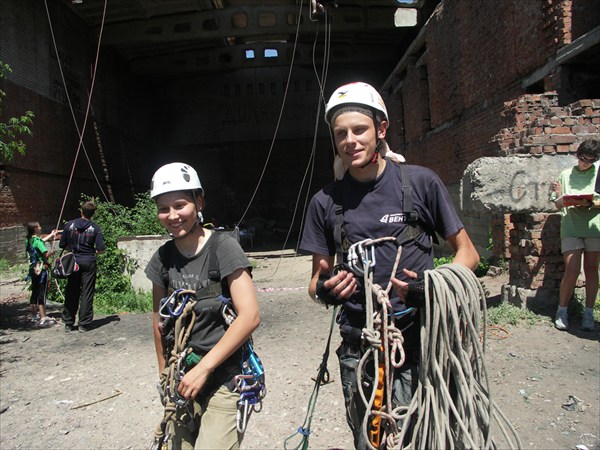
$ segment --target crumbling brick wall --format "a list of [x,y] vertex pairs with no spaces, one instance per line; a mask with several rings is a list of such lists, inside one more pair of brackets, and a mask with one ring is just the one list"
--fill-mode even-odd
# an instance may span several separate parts
[[[600,137],[600,99],[584,99],[563,107],[558,106],[556,93],[548,93],[541,95],[525,95],[507,104],[504,118],[515,123],[512,127],[503,129],[495,138],[503,154],[557,155],[574,154],[579,144],[586,139]],[[510,262],[510,283],[518,287],[529,289],[558,289],[564,268],[560,247],[560,217],[556,214],[530,213],[532,214],[511,214],[504,217],[504,231],[498,217],[492,224],[496,245],[494,254],[503,254]],[[507,230],[510,237],[510,243],[507,250],[505,239]]]
[[509,126],[501,130],[493,139],[497,144],[502,155],[523,154],[539,155],[544,154],[567,154],[575,152],[580,142],[590,137],[598,137],[600,130],[600,99],[584,99],[562,107],[558,105],[558,96],[555,91],[543,94],[524,95],[505,104],[505,109],[502,113],[503,118]]
[[511,284],[527,289],[541,289],[556,290],[560,287],[564,266],[563,260],[560,249],[560,215],[556,213],[530,213],[510,214],[511,228],[509,233],[510,239],[510,251],[511,255],[510,278]]

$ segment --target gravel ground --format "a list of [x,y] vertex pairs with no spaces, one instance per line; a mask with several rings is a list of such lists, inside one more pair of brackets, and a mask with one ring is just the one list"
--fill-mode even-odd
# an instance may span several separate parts
[[[151,444],[155,427],[161,418],[162,410],[155,387],[157,372],[153,346],[150,314],[127,314],[96,316],[92,330],[87,333],[65,333],[60,325],[38,329],[27,319],[28,299],[25,283],[3,278],[0,285],[0,449],[144,449]],[[486,357],[492,396],[518,431],[525,449],[566,449],[584,445],[589,449],[600,449],[600,389],[600,355],[598,330],[591,332],[558,332],[547,318],[533,327],[520,326],[490,331]],[[331,311],[314,304],[305,293],[311,267],[309,257],[292,257],[291,252],[254,252],[249,255],[257,261],[254,277],[262,313],[262,324],[255,334],[255,348],[265,366],[268,391],[261,413],[253,413],[243,445],[244,449],[276,449],[303,424],[316,375],[324,350],[331,319]],[[310,449],[353,448],[352,441],[345,421],[337,361],[334,352],[340,339],[335,332],[328,364],[332,382],[321,387],[311,425]],[[507,280],[506,275],[482,280],[491,297],[499,295],[501,287]],[[60,305],[50,305],[50,315],[60,317]],[[298,441],[298,436],[287,444],[292,449]]]

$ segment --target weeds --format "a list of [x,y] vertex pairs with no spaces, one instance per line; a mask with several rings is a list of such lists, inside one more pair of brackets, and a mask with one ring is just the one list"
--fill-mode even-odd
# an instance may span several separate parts
[[[94,311],[105,314],[111,314],[123,312],[147,312],[152,310],[152,294],[135,292],[131,283],[131,274],[134,268],[126,261],[124,253],[117,246],[117,242],[120,237],[143,235],[160,234],[164,232],[156,217],[156,206],[147,194],[136,195],[135,204],[131,208],[110,202],[105,202],[82,195],[82,200],[94,200],[97,206],[93,220],[101,227],[106,247],[105,252],[97,256],[97,270],[96,291],[94,301]],[[54,282],[49,296],[51,300],[62,303],[64,299],[62,295],[66,287],[66,280],[58,280],[59,290]]]
[[505,301],[504,301],[496,306],[488,307],[487,313],[488,325],[516,325],[525,324],[529,326],[532,326],[543,320],[542,317],[528,309],[519,307]]

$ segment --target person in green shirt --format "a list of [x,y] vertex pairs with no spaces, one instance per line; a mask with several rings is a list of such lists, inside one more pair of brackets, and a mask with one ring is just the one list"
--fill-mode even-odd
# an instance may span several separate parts
[[27,227],[26,252],[30,261],[29,277],[31,280],[31,287],[30,308],[33,321],[40,326],[49,326],[55,323],[53,319],[46,314],[46,300],[48,281],[48,270],[49,264],[48,259],[49,253],[44,243],[56,236],[56,229],[44,237],[40,237],[41,229],[39,222],[28,222]]
[[[578,162],[574,167],[563,170],[560,175],[558,180],[552,184],[551,200],[560,211],[561,215],[561,245],[565,266],[565,271],[560,285],[559,304],[555,320],[555,327],[560,330],[565,330],[569,329],[567,309],[570,300],[573,294],[576,282],[581,270],[581,263],[583,255],[583,269],[585,277],[586,305],[581,324],[581,330],[594,331],[593,309],[598,292],[600,252],[600,194],[594,192],[599,169],[595,163],[600,159],[600,140],[586,140],[579,145],[576,155]],[[567,194],[592,194],[592,199],[571,200],[568,207],[563,196]]]

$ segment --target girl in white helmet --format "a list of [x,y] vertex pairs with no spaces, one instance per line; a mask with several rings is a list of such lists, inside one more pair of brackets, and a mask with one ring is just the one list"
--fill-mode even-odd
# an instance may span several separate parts
[[232,392],[232,378],[240,373],[240,348],[251,336],[260,323],[260,315],[254,286],[251,277],[251,264],[235,238],[202,227],[203,190],[196,172],[191,166],[181,163],[170,163],[158,169],[152,178],[151,195],[158,207],[158,220],[173,238],[161,247],[152,257],[145,272],[153,284],[153,321],[155,348],[158,360],[159,375],[163,374],[166,365],[159,313],[161,301],[178,288],[199,292],[211,285],[209,276],[210,254],[216,255],[220,277],[224,289],[228,289],[238,317],[230,325],[226,324],[221,313],[223,303],[217,298],[201,298],[194,308],[197,318],[189,340],[189,346],[200,361],[188,370],[178,384],[177,394],[193,406],[179,416],[172,442],[172,448],[204,449],[209,448],[238,449],[244,435],[237,431],[236,421],[239,393]]

